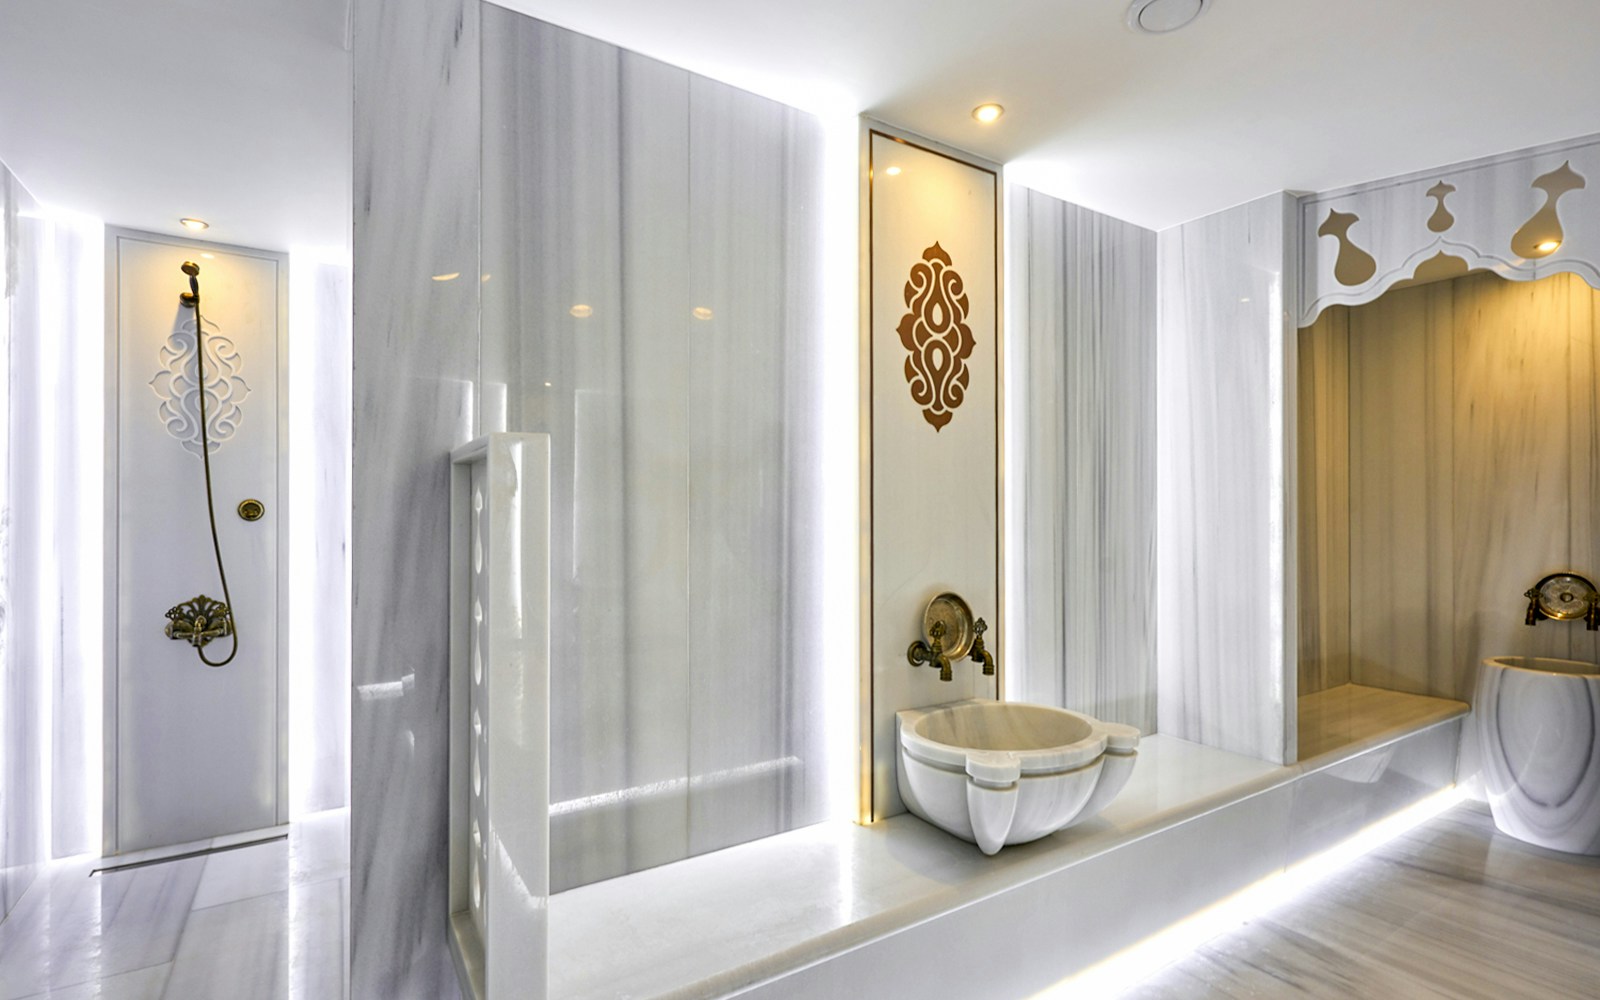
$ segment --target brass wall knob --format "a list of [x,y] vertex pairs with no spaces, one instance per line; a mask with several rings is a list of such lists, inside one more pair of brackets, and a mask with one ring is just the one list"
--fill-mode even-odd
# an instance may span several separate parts
[[251,498],[240,502],[237,507],[237,513],[243,520],[251,522],[259,520],[264,516],[265,510],[264,504],[259,500]]

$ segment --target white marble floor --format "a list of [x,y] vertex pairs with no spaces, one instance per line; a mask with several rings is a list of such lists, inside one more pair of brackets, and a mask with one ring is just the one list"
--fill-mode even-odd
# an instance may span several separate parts
[[1458,998],[1593,998],[1600,989],[1600,859],[1565,855],[1522,843],[1495,830],[1486,805],[1467,801],[1319,882],[1315,891],[1212,941],[1124,995],[1135,1000],[1264,997],[1348,998],[1353,997]]
[[195,1000],[218,998],[233,1000],[339,1000],[346,994],[349,839],[347,809],[313,815],[290,826],[287,840],[90,877],[94,868],[114,863],[86,856],[56,862],[39,875],[0,926],[0,1000]]

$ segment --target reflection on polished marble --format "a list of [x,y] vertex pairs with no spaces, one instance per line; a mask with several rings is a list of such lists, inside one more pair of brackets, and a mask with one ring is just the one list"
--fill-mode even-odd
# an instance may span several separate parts
[[1124,995],[1139,1000],[1293,996],[1312,998],[1383,997],[1594,997],[1600,948],[1600,859],[1561,854],[1528,845],[1496,831],[1486,805],[1467,801],[1318,883],[1315,891],[1210,942]]
[[1467,713],[1469,706],[1459,701],[1404,693],[1354,684],[1344,685],[1302,696],[1298,700],[1299,761],[1308,761],[1325,753],[1383,737],[1399,728],[1414,729]]
[[[90,877],[94,868],[167,856],[180,849],[144,852],[106,861],[88,855],[56,862],[44,869],[0,926],[0,1000],[188,1000],[225,997],[229,1000],[338,1000],[345,995],[349,857],[348,810],[314,814],[290,826],[288,839]],[[218,846],[240,838],[219,838],[187,849]]]
[[556,894],[550,900],[550,995],[564,997],[719,995],[807,965],[1096,856],[1145,833],[1203,815],[1226,801],[1290,782],[1297,771],[1157,734],[1141,741],[1138,764],[1128,785],[1101,815],[1074,828],[990,856],[908,814],[862,826],[846,822],[820,824],[717,852]]

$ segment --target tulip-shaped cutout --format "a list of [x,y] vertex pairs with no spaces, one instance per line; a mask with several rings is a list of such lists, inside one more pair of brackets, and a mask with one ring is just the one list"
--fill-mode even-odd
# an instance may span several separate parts
[[1318,230],[1318,236],[1332,236],[1338,241],[1339,248],[1334,267],[1335,279],[1347,286],[1359,285],[1371,279],[1376,271],[1376,261],[1369,253],[1354,244],[1348,231],[1360,218],[1355,214],[1330,209],[1329,215]]
[[1428,229],[1433,232],[1440,233],[1447,231],[1454,225],[1455,218],[1446,206],[1445,201],[1448,195],[1456,191],[1456,187],[1441,180],[1426,192],[1425,196],[1436,200],[1436,207],[1427,222]]
[[1558,204],[1563,194],[1586,187],[1586,180],[1573,170],[1568,163],[1533,180],[1532,187],[1545,193],[1545,201],[1540,208],[1511,238],[1511,251],[1523,259],[1538,259],[1554,253],[1564,243],[1564,232],[1559,215]]

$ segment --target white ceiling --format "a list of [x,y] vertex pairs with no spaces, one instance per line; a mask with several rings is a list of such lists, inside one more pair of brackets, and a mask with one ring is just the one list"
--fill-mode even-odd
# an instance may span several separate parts
[[[1162,228],[1278,190],[1315,191],[1600,131],[1600,4],[1595,0],[1219,0],[1193,25],[1167,36],[1136,35],[1125,26],[1126,0],[790,0],[496,0],[505,5],[815,111],[866,113],[1008,164],[1013,180],[1152,228]],[[4,0],[0,7],[0,155],[40,200],[129,226],[173,233],[183,214],[211,220],[210,239],[269,248],[346,246],[350,213],[350,58],[345,46],[348,0]],[[972,122],[969,109],[987,99],[1004,103],[1008,114],[991,128]]]
[[335,254],[348,245],[351,197],[351,62],[346,43],[346,0],[0,0],[0,155],[40,202],[92,215],[114,225],[179,234],[178,218],[193,215],[213,223],[202,239],[272,249],[306,248]]
[[[1279,190],[1318,191],[1600,131],[1600,1],[1579,0],[1214,0],[1198,21],[1170,35],[1138,35],[1125,26],[1126,0],[792,0],[495,0],[503,5],[813,110],[861,111],[1008,164],[1013,180],[1157,230]],[[992,99],[1008,108],[999,124],[985,128],[969,118],[973,106]]]

